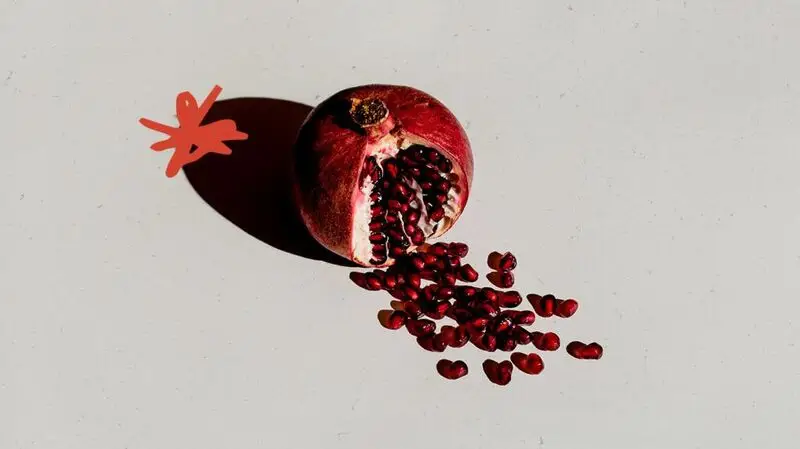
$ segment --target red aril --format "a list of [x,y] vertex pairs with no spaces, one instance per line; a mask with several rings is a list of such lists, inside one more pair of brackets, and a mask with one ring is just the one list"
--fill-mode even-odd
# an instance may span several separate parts
[[540,356],[534,353],[527,354],[516,352],[511,355],[511,360],[516,367],[521,371],[527,374],[536,375],[542,372],[544,368],[543,362]]
[[441,359],[436,366],[437,372],[443,377],[450,380],[456,380],[468,374],[468,368],[465,362],[460,360],[452,361],[445,359]]
[[510,361],[506,360],[499,363],[490,359],[488,359],[483,362],[483,370],[489,380],[497,385],[504,386],[510,382],[513,369],[513,365]]
[[473,175],[473,157],[466,133],[451,111],[430,95],[410,87],[386,85],[366,85],[340,91],[324,101],[308,115],[298,134],[293,157],[296,199],[301,217],[312,236],[330,251],[364,266],[386,266],[423,243],[448,231],[460,216],[467,203]]
[[578,302],[573,299],[569,299],[562,301],[560,301],[556,307],[555,314],[559,317],[563,318],[567,318],[573,316],[576,312],[578,308]]

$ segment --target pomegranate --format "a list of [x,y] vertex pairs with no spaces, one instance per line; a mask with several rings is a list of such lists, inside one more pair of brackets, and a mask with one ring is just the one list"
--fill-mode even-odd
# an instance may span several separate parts
[[[379,267],[392,265],[396,259],[414,250],[428,240],[442,235],[452,227],[466,206],[473,175],[473,158],[469,142],[464,129],[449,109],[432,96],[411,87],[387,85],[365,85],[340,91],[324,101],[309,114],[298,133],[293,154],[293,169],[296,202],[301,216],[311,235],[325,248],[362,266]],[[448,279],[453,286],[457,279],[473,279],[475,270],[469,267],[452,274]],[[441,261],[442,267],[457,261],[464,249],[459,247],[453,260]],[[367,279],[367,286],[374,287],[374,281]]]

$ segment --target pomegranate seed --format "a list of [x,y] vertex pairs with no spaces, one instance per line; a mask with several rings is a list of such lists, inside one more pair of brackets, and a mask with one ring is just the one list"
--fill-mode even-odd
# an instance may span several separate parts
[[445,261],[446,260],[440,259],[434,264],[433,268],[438,271],[442,272],[447,270],[447,265]]
[[407,301],[404,290],[402,287],[400,287],[389,291],[390,295],[395,298],[402,301]]
[[491,382],[501,386],[505,386],[510,382],[513,369],[513,365],[510,361],[506,360],[499,363],[490,359],[488,359],[483,362],[483,370],[487,377]]
[[417,337],[417,342],[422,348],[432,352],[443,352],[447,347],[443,340],[443,338],[439,335],[432,333]]
[[578,303],[573,299],[569,299],[560,302],[557,306],[555,313],[558,316],[564,318],[568,318],[574,315],[578,308]]
[[433,189],[433,183],[430,181],[421,181],[419,185],[422,190],[427,192]]
[[415,288],[411,286],[405,286],[403,289],[405,299],[412,301],[416,301],[419,299],[420,295],[420,291]]
[[537,332],[531,332],[531,340],[536,348],[543,351],[553,351],[557,350],[560,346],[560,338],[555,333],[549,332],[545,333]]
[[390,254],[391,256],[396,258],[404,255],[405,253],[405,249],[401,247],[392,247],[390,250]]
[[461,258],[457,256],[452,255],[448,256],[447,255],[446,264],[446,268],[452,271],[460,269],[461,265]]
[[424,259],[419,255],[414,255],[410,260],[411,265],[417,270],[423,270],[425,266]]
[[426,312],[426,315],[431,318],[439,320],[445,317],[447,313],[451,306],[449,302],[438,302],[433,304],[431,309]]
[[425,287],[421,290],[422,295],[422,299],[429,302],[434,300],[438,286],[432,284]]
[[513,323],[510,317],[504,314],[501,314],[495,318],[492,322],[492,328],[491,326],[492,331],[496,333],[496,334],[500,334],[512,328]]
[[428,251],[429,253],[435,255],[433,256],[439,257],[446,256],[448,253],[448,246],[442,243],[436,243],[430,247]]
[[498,299],[498,303],[501,307],[506,308],[514,308],[518,306],[522,303],[522,297],[519,292],[515,291],[508,291],[504,292],[500,292]]
[[505,271],[509,271],[514,269],[517,265],[517,261],[515,256],[511,252],[506,252],[499,261],[499,269]]
[[435,255],[431,254],[424,254],[423,258],[426,266],[434,266],[438,261],[437,257]]
[[498,301],[498,292],[493,289],[488,287],[485,287],[481,289],[481,293],[484,299],[493,303],[497,303]]
[[522,311],[514,316],[513,320],[514,324],[521,325],[523,326],[533,324],[535,321],[536,316],[534,312],[528,311]]
[[480,349],[488,352],[492,352],[496,351],[497,347],[497,338],[494,334],[486,333],[481,336],[478,340],[478,344],[476,346]]
[[389,224],[394,224],[398,222],[399,221],[399,217],[398,215],[394,213],[391,213],[386,215],[386,223]]
[[443,377],[449,380],[456,380],[467,375],[468,373],[468,368],[465,362],[458,360],[453,362],[446,359],[441,359],[436,366],[437,372]]
[[426,153],[425,154],[427,160],[432,163],[435,164],[441,159],[441,155],[436,150],[432,149],[427,149]]
[[368,273],[364,276],[366,276],[366,289],[374,291],[382,289],[382,283],[379,277],[372,273]]
[[437,290],[436,298],[443,300],[448,300],[452,298],[454,294],[455,291],[453,287],[447,286],[440,286]]
[[459,272],[459,278],[466,282],[474,282],[478,279],[479,275],[477,272],[470,264],[467,264],[462,266]]
[[421,307],[417,303],[411,302],[404,302],[404,310],[407,315],[412,318],[416,319],[422,317],[422,312]]
[[457,280],[456,276],[452,273],[441,273],[438,280],[438,283],[444,286],[453,286],[455,285]]
[[449,254],[457,256],[463,258],[467,256],[469,250],[468,246],[464,243],[451,243],[448,248]]
[[431,212],[429,218],[432,222],[436,222],[441,221],[444,217],[445,213],[444,209],[440,206],[436,206]]
[[527,374],[534,375],[538,375],[543,371],[544,367],[543,361],[539,355],[534,353],[526,354],[519,352],[514,352],[510,358],[513,364],[521,371]]
[[369,241],[374,244],[381,244],[385,242],[386,238],[384,234],[380,233],[374,233],[369,236]]
[[434,332],[436,328],[436,324],[432,321],[427,319],[411,319],[406,322],[406,328],[410,334],[417,337],[430,334]]
[[521,327],[515,326],[512,331],[512,334],[519,345],[526,345],[531,343],[531,337],[530,333]]
[[469,323],[470,329],[472,329],[476,331],[483,331],[486,327],[488,323],[488,319],[484,317],[477,317],[472,319]]
[[511,352],[515,350],[517,346],[515,339],[511,335],[507,334],[504,334],[498,337],[498,349],[505,352]]
[[421,230],[417,229],[410,237],[411,242],[415,245],[420,245],[424,243],[425,239],[424,233]]
[[487,279],[494,285],[500,288],[511,288],[514,284],[514,275],[509,271],[495,271],[487,275]]
[[443,193],[439,193],[434,196],[434,198],[437,204],[443,205],[447,203],[448,199],[447,195]]
[[476,313],[483,317],[487,317],[491,318],[495,317],[499,313],[499,309],[492,304],[488,302],[480,302],[473,307]]
[[406,280],[408,284],[408,285],[416,289],[419,289],[421,284],[421,276],[417,273],[410,273],[406,275]]
[[419,273],[421,278],[431,281],[433,281],[437,279],[437,277],[434,271],[430,270],[423,270]]
[[396,330],[402,327],[406,322],[408,318],[407,314],[401,311],[393,311],[389,316],[387,320],[387,326],[389,329]]
[[457,326],[455,332],[452,342],[450,344],[451,347],[458,348],[465,346],[469,342],[470,336],[469,332],[467,328],[463,326]]
[[503,256],[504,255],[498,252],[494,251],[489,254],[489,255],[487,259],[487,264],[491,270],[498,270],[499,268],[499,263]]
[[473,287],[469,286],[459,286],[456,290],[456,296],[461,299],[468,300],[473,297],[477,294],[477,289]]
[[371,222],[369,225],[369,230],[372,231],[380,231],[384,227],[384,223],[380,222]]
[[472,320],[473,316],[472,312],[465,308],[461,307],[453,307],[448,311],[448,315],[453,319],[460,324],[465,324]]
[[578,359],[589,359],[596,360],[602,358],[603,348],[597,343],[590,343],[588,345],[578,341],[573,341],[567,345],[567,352],[574,357]]
[[448,159],[444,158],[438,163],[438,169],[441,171],[445,173],[449,173],[452,169],[452,164]]
[[363,273],[357,272],[351,272],[349,275],[350,279],[357,285],[362,288],[366,289],[368,288],[367,286],[366,277]]
[[538,296],[540,295],[530,294],[528,298],[535,310],[538,315],[545,318],[553,316],[555,312],[556,298],[552,295]]
[[409,209],[407,213],[404,216],[404,222],[406,223],[413,224],[417,224],[419,220],[420,216],[419,212],[415,209]]
[[399,168],[396,161],[392,159],[389,159],[384,162],[384,169],[386,174],[391,178],[397,178],[399,174]]
[[383,215],[385,211],[381,205],[375,205],[371,206],[371,214],[373,217],[381,215]]
[[440,328],[440,334],[447,345],[452,345],[453,342],[455,342],[456,327],[445,325]]

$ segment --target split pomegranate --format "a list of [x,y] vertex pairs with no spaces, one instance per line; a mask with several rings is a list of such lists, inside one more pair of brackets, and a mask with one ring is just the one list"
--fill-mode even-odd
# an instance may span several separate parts
[[[465,131],[453,114],[440,101],[412,87],[385,85],[366,85],[340,91],[324,101],[310,113],[298,133],[293,156],[296,200],[301,217],[312,236],[327,249],[360,265],[378,267],[388,266],[429,239],[441,236],[451,228],[466,207],[473,175],[473,156]],[[471,279],[478,274],[473,269],[465,267],[447,277],[448,285],[454,285],[457,279]],[[441,265],[459,265],[460,251],[454,251],[455,258],[441,261]],[[367,277],[366,285],[374,288],[375,282]],[[425,267],[425,260],[416,259],[417,266]]]

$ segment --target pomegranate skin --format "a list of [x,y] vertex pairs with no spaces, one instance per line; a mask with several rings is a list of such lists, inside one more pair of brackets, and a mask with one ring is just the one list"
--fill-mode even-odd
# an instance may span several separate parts
[[[392,256],[382,263],[371,263],[368,258],[356,253],[356,240],[362,238],[355,223],[357,203],[365,200],[360,184],[362,167],[366,158],[388,141],[423,145],[436,150],[451,161],[459,190],[452,212],[426,239],[439,237],[452,227],[466,206],[473,177],[473,158],[466,132],[450,110],[429,94],[407,86],[373,84],[346,89],[331,96],[310,112],[299,131],[293,152],[295,199],[301,217],[312,236],[327,249],[362,266],[388,266],[395,262]],[[374,126],[359,126],[350,115],[356,103],[379,100],[389,112],[386,119]]]

